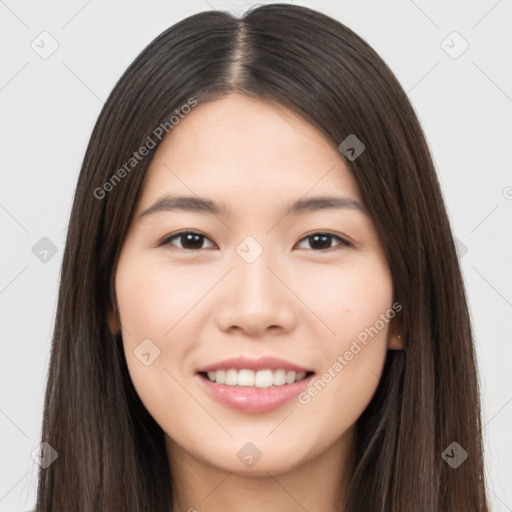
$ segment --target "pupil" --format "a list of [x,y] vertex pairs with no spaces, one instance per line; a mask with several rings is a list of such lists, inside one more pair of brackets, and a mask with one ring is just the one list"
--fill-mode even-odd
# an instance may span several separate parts
[[[184,245],[189,247],[192,246],[192,248],[200,248],[202,244],[202,239],[201,241],[202,236],[196,234],[191,233],[184,235],[185,239],[185,243]],[[195,240],[191,240],[191,238],[195,237]]]
[[323,241],[319,243],[320,248],[329,248],[331,244],[330,243],[330,235],[315,235],[312,237],[316,244],[317,243],[319,239]]

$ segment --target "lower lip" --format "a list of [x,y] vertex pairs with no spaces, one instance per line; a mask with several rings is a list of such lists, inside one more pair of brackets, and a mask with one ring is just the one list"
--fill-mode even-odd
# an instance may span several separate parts
[[293,399],[306,388],[314,374],[298,382],[283,385],[264,388],[230,386],[222,384],[216,384],[198,374],[196,375],[208,393],[220,402],[242,412],[249,413],[262,413],[276,410]]

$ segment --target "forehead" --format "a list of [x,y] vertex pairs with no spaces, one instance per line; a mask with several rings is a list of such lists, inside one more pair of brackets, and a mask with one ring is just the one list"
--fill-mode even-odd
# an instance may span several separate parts
[[305,195],[341,195],[360,201],[357,185],[336,145],[326,139],[314,126],[281,105],[271,103],[234,93],[215,101],[199,104],[175,126],[159,146],[152,160],[145,179],[139,210],[147,208],[150,202],[165,193],[175,193],[223,198],[227,204],[250,205],[261,208],[264,204],[289,202],[287,198],[296,200]]

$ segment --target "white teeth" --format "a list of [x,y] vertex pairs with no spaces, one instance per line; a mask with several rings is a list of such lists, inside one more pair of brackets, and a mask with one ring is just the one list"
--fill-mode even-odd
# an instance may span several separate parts
[[302,380],[306,377],[306,372],[287,371],[283,369],[273,370],[268,369],[256,371],[245,369],[238,370],[234,369],[220,370],[207,372],[208,379],[213,382],[230,386],[239,386],[263,388],[267,388],[273,386],[281,386],[287,384],[291,384]]
[[295,381],[296,373],[295,371],[289,371],[287,374],[286,378],[286,382],[287,384],[291,384]]
[[256,387],[263,388],[272,386],[273,382],[273,374],[272,370],[261,370],[256,372],[255,377],[255,381],[254,383]]
[[243,369],[238,372],[238,380],[237,384],[241,386],[254,386],[255,382],[255,372],[251,370],[247,369]]
[[273,385],[284,385],[286,382],[286,371],[281,369],[274,371],[273,381]]
[[236,386],[238,382],[238,374],[237,370],[233,369],[230,369],[226,371],[226,375],[224,384],[232,386]]

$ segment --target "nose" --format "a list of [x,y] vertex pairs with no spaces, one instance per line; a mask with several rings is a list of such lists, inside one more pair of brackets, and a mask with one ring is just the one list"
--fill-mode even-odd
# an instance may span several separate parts
[[265,251],[260,257],[249,263],[235,254],[233,269],[226,278],[216,313],[216,320],[219,328],[225,331],[232,330],[239,330],[251,336],[257,336],[282,333],[292,330],[296,322],[296,315],[297,300],[292,290],[291,279],[284,270],[280,269],[276,262],[271,262]]

